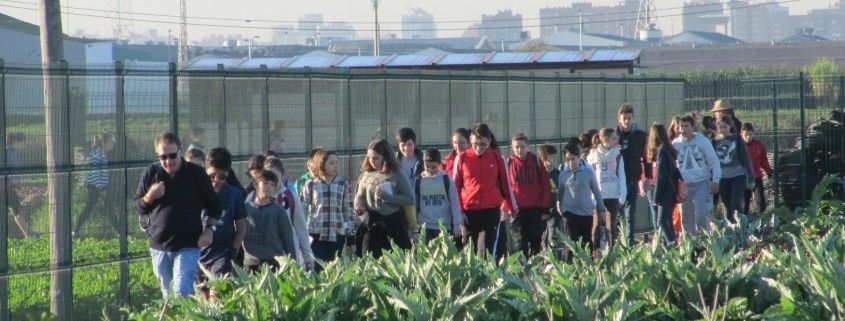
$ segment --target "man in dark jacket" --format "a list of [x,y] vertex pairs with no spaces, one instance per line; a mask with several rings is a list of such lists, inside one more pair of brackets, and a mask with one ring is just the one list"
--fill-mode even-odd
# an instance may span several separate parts
[[622,104],[619,108],[617,115],[617,119],[618,123],[617,132],[625,169],[627,194],[626,199],[622,207],[627,225],[627,229],[629,241],[632,243],[634,239],[634,231],[636,219],[636,212],[637,200],[639,192],[639,182],[643,177],[647,180],[652,180],[652,164],[646,160],[646,147],[647,135],[644,131],[640,130],[634,122],[634,110],[632,106],[628,104]]
[[[200,247],[206,247],[212,243],[213,235],[212,227],[222,215],[217,195],[213,190],[211,182],[202,167],[185,161],[182,157],[181,144],[177,136],[172,133],[165,133],[156,137],[154,145],[159,162],[144,168],[134,199],[136,211],[141,215],[141,224],[150,238],[150,252],[154,270],[165,299],[172,294],[179,296],[187,296],[193,294],[193,286],[198,269]],[[203,225],[202,212],[205,208],[207,217],[206,226]],[[171,292],[171,280],[174,286]]]

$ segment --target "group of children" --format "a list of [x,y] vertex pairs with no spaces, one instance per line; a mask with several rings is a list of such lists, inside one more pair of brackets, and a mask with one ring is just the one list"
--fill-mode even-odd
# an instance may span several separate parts
[[[208,250],[208,257],[234,259],[243,241],[243,266],[253,271],[264,265],[278,268],[277,256],[290,255],[304,267],[319,272],[325,263],[333,261],[347,246],[358,255],[379,256],[393,244],[405,250],[420,242],[429,242],[443,231],[460,246],[473,246],[477,254],[498,257],[507,254],[507,233],[513,246],[528,258],[549,247],[556,253],[563,253],[559,235],[566,235],[594,250],[618,243],[625,225],[629,241],[633,241],[637,197],[645,195],[667,245],[674,243],[682,232],[691,235],[710,228],[715,195],[719,195],[726,209],[726,218],[734,223],[737,213],[748,213],[749,189],[757,188],[758,209],[765,209],[761,173],[771,174],[763,144],[754,138],[752,126],[744,123],[741,131],[726,101],[718,101],[714,109],[716,129],[712,138],[696,131],[696,119],[691,115],[676,117],[669,128],[655,123],[645,133],[633,123],[634,108],[626,104],[619,107],[617,128],[591,130],[565,144],[561,158],[555,145],[538,145],[536,153],[531,150],[528,137],[521,132],[510,138],[510,155],[503,154],[491,129],[482,122],[471,129],[459,128],[451,136],[452,150],[443,157],[438,149],[418,149],[415,131],[405,127],[396,132],[396,147],[383,139],[369,143],[355,189],[347,178],[338,175],[339,159],[336,152],[318,148],[308,153],[307,172],[293,183],[288,182],[283,162],[272,151],[251,157],[248,163],[249,182],[243,189],[231,171],[231,155],[223,148],[214,148],[203,162],[226,211],[218,224],[227,224],[218,250]],[[205,156],[194,147],[185,154],[190,162]],[[229,273],[231,266],[211,271],[216,274]],[[680,208],[682,229],[678,229],[676,208]],[[217,247],[218,233],[210,248]]]

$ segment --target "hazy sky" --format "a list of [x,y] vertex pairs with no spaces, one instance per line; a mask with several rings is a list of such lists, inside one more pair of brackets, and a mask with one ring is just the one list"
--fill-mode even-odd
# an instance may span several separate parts
[[[286,21],[293,26],[299,16],[308,13],[323,13],[325,21],[349,21],[358,31],[360,37],[371,37],[373,14],[371,0],[306,0],[292,1],[270,0],[188,0],[188,17],[224,17],[238,20],[230,21],[189,19],[189,23],[215,24],[217,27],[189,26],[189,39],[198,39],[211,34],[255,34],[260,36],[259,43],[270,39],[271,30],[246,29],[241,26],[266,27],[277,26],[285,22],[246,22],[239,19]],[[481,14],[492,14],[499,10],[510,9],[524,16],[523,24],[533,37],[539,36],[539,9],[544,7],[567,6],[576,1],[517,0],[381,0],[379,16],[384,34],[394,33],[399,34],[401,16],[417,6],[434,15],[438,29],[459,29],[438,31],[438,36],[458,36],[472,23],[480,20]],[[126,11],[178,16],[178,0],[62,0],[64,31],[72,35],[80,28],[87,34],[110,37],[116,24],[116,14],[111,11],[121,8]],[[681,20],[679,15],[683,0],[656,0],[659,27],[667,34],[681,32]],[[145,34],[148,29],[158,29],[159,35],[166,35],[170,28],[176,37],[178,18],[127,14],[123,17],[168,22],[158,23],[124,20],[125,24],[134,32]],[[37,8],[36,0],[0,0],[0,12],[31,22],[35,22],[37,11],[11,7]],[[833,5],[836,0],[799,0],[783,4],[789,7],[791,14],[800,14],[814,8],[825,8]],[[593,5],[613,5],[621,0],[593,0]],[[106,16],[111,18],[99,18],[90,16]]]

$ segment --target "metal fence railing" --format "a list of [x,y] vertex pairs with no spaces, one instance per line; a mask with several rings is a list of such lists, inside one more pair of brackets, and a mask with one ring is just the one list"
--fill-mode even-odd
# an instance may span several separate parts
[[[103,313],[119,319],[121,306],[138,306],[160,296],[148,260],[147,240],[137,227],[130,202],[142,168],[153,160],[152,138],[159,132],[173,131],[183,138],[183,143],[207,147],[226,146],[235,156],[237,174],[243,175],[243,162],[250,154],[266,150],[271,143],[280,142],[290,178],[295,178],[304,170],[304,153],[316,146],[337,150],[341,157],[341,174],[355,178],[362,151],[373,138],[390,138],[399,127],[411,127],[417,131],[419,145],[446,148],[452,129],[486,121],[500,139],[524,131],[535,142],[559,143],[587,129],[614,126],[616,108],[627,101],[635,106],[639,123],[663,122],[684,110],[683,81],[677,79],[614,77],[516,77],[503,72],[392,71],[232,70],[178,71],[174,68],[154,69],[121,64],[105,67],[74,68],[62,65],[51,76],[52,91],[59,94],[60,118],[54,131],[66,154],[57,166],[66,204],[52,204],[71,222],[62,228],[76,231],[63,244],[71,250],[70,262],[50,262],[51,236],[46,160],[46,124],[41,70],[3,65],[0,60],[0,132],[6,148],[1,150],[0,241],[0,320],[20,320],[50,309],[50,274],[70,272],[73,282],[60,299],[69,301],[73,320],[99,319]],[[87,162],[94,136],[110,132],[116,139],[105,167],[92,168]],[[96,171],[107,171],[109,180],[105,187],[92,186],[86,178]]]
[[775,169],[775,174],[770,179],[769,197],[777,204],[784,204],[791,207],[802,206],[809,196],[812,190],[825,174],[842,175],[845,168],[845,137],[843,113],[845,109],[845,75],[827,75],[813,76],[801,73],[793,76],[727,78],[722,79],[689,81],[685,85],[684,109],[688,112],[708,110],[715,99],[722,98],[728,99],[734,108],[739,119],[753,124],[758,135],[767,146],[770,161]]

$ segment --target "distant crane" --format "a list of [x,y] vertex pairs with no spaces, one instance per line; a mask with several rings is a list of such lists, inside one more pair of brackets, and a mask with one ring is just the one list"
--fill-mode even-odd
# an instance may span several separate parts
[[637,16],[636,33],[639,40],[654,43],[659,42],[662,37],[662,30],[657,29],[655,0],[640,0],[640,2]]
[[186,65],[188,60],[187,21],[187,9],[186,0],[179,0],[180,12],[180,36],[178,44],[177,53],[177,58],[179,67],[182,67]]

